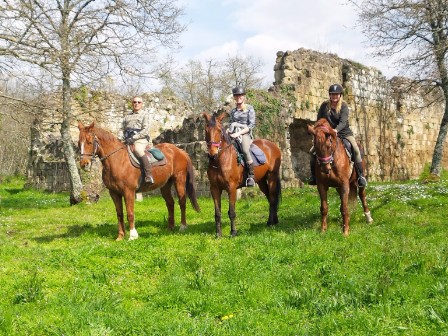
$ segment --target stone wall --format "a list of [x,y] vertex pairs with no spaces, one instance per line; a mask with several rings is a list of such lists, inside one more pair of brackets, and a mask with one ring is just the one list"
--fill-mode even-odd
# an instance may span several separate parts
[[[408,93],[406,89],[407,80],[400,78],[386,79],[379,71],[333,55],[302,49],[294,51],[278,52],[274,69],[275,75],[274,87],[264,94],[279,98],[285,89],[293,93],[293,107],[286,101],[279,107],[277,125],[274,132],[265,137],[278,144],[282,151],[282,187],[298,187],[309,175],[309,150],[311,146],[311,137],[307,133],[307,125],[315,121],[320,104],[328,98],[328,87],[334,83],[341,83],[344,88],[344,98],[348,103],[351,110],[350,125],[365,149],[369,181],[405,180],[418,177],[426,164],[430,163],[444,108],[443,103],[427,104],[439,97],[426,93],[420,88]],[[173,143],[187,151],[195,165],[199,195],[208,195],[209,191],[206,171],[208,163],[203,118],[194,114],[185,104],[173,98],[147,94],[144,98],[153,118],[151,133],[154,143],[167,142]],[[54,112],[44,111],[45,117],[33,127],[31,161],[28,178],[34,186],[53,191],[68,190],[68,176],[64,173],[59,130],[60,119]],[[87,123],[93,121],[117,134],[123,116],[129,107],[123,97],[109,96],[85,101],[77,106],[74,120],[80,119]],[[75,122],[72,130],[73,141],[77,143],[78,131]],[[448,169],[448,151],[444,150],[443,167]],[[260,128],[265,116],[259,113]],[[99,176],[100,163],[94,176]],[[228,110],[232,107],[228,105],[222,108]],[[94,183],[92,178],[88,183]]]

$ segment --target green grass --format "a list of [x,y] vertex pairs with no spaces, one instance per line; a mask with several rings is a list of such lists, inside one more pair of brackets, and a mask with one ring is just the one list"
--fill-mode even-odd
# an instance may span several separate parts
[[205,197],[199,200],[203,212],[197,215],[189,204],[187,214],[189,226],[185,233],[166,231],[166,207],[161,197],[151,196],[136,204],[136,224],[140,237],[137,241],[114,242],[117,232],[114,206],[106,193],[97,204],[83,204],[69,207],[69,194],[48,194],[24,188],[24,181],[17,178],[5,179],[0,187],[0,279],[2,298],[0,302],[0,335],[448,335],[448,248],[446,231],[448,195],[448,179],[444,175],[440,183],[421,183],[417,181],[392,184],[371,183],[368,188],[368,200],[374,220],[373,224],[365,224],[360,203],[352,213],[350,236],[343,238],[340,225],[339,201],[334,190],[330,193],[329,229],[326,234],[320,234],[319,196],[313,187],[284,191],[279,214],[280,224],[273,228],[266,227],[267,203],[263,198],[239,200],[237,204],[237,238],[230,238],[227,201],[223,200],[223,239],[215,239],[213,202]]

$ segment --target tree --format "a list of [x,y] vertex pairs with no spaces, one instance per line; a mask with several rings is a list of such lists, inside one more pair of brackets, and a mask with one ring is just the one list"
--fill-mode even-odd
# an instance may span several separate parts
[[359,21],[367,38],[374,51],[373,54],[380,57],[394,57],[397,64],[413,77],[415,83],[424,84],[441,91],[445,104],[445,109],[440,124],[440,128],[434,150],[430,173],[436,177],[440,177],[444,146],[448,128],[448,45],[448,0],[380,0],[358,1],[348,1],[356,7],[359,13]]
[[128,79],[136,77],[149,76],[155,73],[158,64],[155,60],[160,47],[173,48],[177,46],[178,35],[186,28],[178,22],[183,12],[182,8],[177,7],[174,0],[36,0],[32,1],[22,0],[5,0],[0,3],[0,55],[7,59],[6,63],[13,63],[31,73],[37,69],[42,69],[53,79],[59,82],[62,104],[61,108],[62,116],[61,133],[64,155],[69,171],[71,187],[70,203],[75,204],[80,202],[82,185],[77,168],[70,132],[70,126],[72,122],[71,95],[73,87],[83,85],[94,85],[106,77],[121,76]]
[[203,62],[195,60],[190,60],[178,71],[173,70],[165,76],[163,82],[166,89],[188,102],[194,111],[201,112],[205,111],[210,112],[231,93],[231,89],[237,85],[241,85],[247,88],[259,88],[262,84],[263,78],[259,76],[262,65],[261,61],[250,57],[245,58],[236,56],[230,56],[221,61],[214,59],[209,59]]

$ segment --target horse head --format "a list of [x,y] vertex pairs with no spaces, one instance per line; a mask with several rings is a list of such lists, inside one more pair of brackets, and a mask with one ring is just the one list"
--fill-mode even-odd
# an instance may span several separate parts
[[99,147],[99,143],[97,138],[93,132],[94,126],[94,122],[88,126],[84,126],[81,121],[78,121],[79,137],[78,143],[78,147],[80,155],[80,165],[83,170],[89,171],[92,165],[92,161],[97,154]]
[[218,156],[223,140],[225,140],[222,123],[222,120],[228,115],[224,112],[218,115],[215,114],[211,115],[203,111],[202,115],[206,121],[205,130],[205,139],[207,143],[208,153],[209,158],[215,160]]
[[321,171],[325,174],[329,174],[332,168],[334,159],[334,154],[336,147],[337,141],[337,137],[336,133],[331,126],[327,120],[323,118],[318,120],[313,127],[313,126],[308,125],[308,133],[313,135],[313,139],[314,149],[316,156],[317,162],[320,167]]

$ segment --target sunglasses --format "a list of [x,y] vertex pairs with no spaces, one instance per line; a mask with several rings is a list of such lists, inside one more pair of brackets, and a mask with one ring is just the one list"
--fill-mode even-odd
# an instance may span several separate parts
[[141,101],[134,101],[131,103],[136,104],[140,104],[143,102]]

